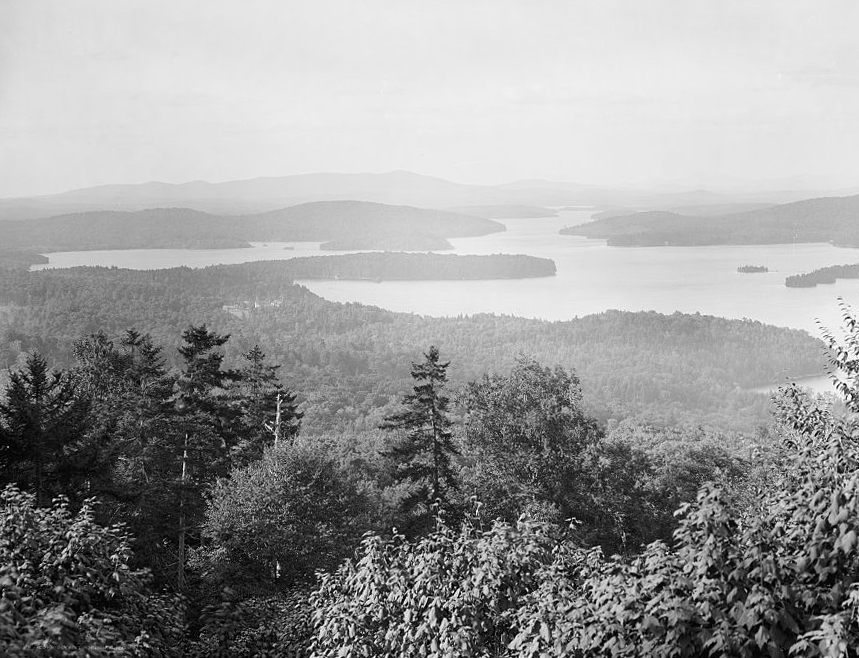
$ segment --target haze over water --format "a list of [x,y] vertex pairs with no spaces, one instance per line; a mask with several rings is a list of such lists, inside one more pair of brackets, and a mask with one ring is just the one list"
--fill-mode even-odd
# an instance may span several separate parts
[[[829,265],[859,262],[859,249],[838,248],[825,244],[685,247],[607,247],[604,241],[557,234],[561,228],[590,220],[591,210],[562,211],[559,217],[502,220],[508,231],[480,237],[452,239],[455,254],[521,253],[554,259],[558,276],[532,279],[479,281],[402,281],[377,283],[364,281],[301,281],[312,291],[331,301],[364,303],[392,310],[436,316],[453,316],[486,312],[560,321],[612,309],[643,311],[699,313],[733,318],[748,318],[779,326],[803,329],[819,336],[816,319],[835,329],[841,324],[836,297],[859,303],[859,281],[847,280],[814,288],[786,288],[784,277]],[[49,267],[100,265],[143,269],[220,264],[342,253],[319,250],[318,243],[271,243],[244,249],[202,250],[131,250],[51,253]],[[759,274],[738,274],[736,268],[742,265],[765,265],[770,272]]]

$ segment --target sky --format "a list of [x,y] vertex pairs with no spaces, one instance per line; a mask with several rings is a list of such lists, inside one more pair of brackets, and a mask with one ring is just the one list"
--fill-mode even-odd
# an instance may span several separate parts
[[729,189],[835,189],[859,186],[859,6],[855,0],[432,0],[305,0],[0,0],[0,197],[49,193],[100,184],[151,181],[225,180],[324,171],[358,172],[403,169],[469,183],[500,183],[529,177],[617,186]]

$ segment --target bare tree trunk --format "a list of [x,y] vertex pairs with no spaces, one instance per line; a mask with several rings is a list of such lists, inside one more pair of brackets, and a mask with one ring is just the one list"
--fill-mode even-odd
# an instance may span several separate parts
[[185,501],[185,486],[187,474],[188,440],[188,435],[186,431],[184,440],[183,451],[181,481],[179,497],[179,526],[177,588],[181,591],[185,589],[185,542],[186,536],[184,503]]
[[437,504],[439,495],[439,443],[438,430],[436,424],[436,410],[434,404],[431,413],[431,417],[433,457],[433,489],[432,498],[433,504]]
[[[274,429],[274,446],[277,447],[280,437],[281,415],[281,410],[282,396],[279,391],[277,395],[276,414]],[[280,580],[281,570],[281,565],[278,559],[275,562],[274,579],[276,584]]]
[[277,395],[276,414],[274,430],[274,445],[277,446],[280,438],[281,416],[282,395],[279,391]]

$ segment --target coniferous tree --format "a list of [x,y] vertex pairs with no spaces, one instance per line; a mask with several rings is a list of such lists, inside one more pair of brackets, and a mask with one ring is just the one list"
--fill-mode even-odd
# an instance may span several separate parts
[[224,354],[219,350],[229,339],[229,335],[220,335],[207,329],[206,325],[189,327],[182,335],[185,344],[179,347],[178,351],[184,360],[183,368],[176,382],[175,405],[186,436],[190,462],[194,471],[193,478],[203,481],[230,472],[229,454],[234,438],[232,430],[239,411],[234,397],[229,389],[238,378],[238,373],[222,369]]
[[122,489],[128,499],[160,470],[169,470],[157,453],[165,451],[171,431],[167,420],[174,411],[172,401],[174,379],[166,371],[160,348],[152,343],[150,336],[131,329],[121,339],[121,351],[101,332],[77,341],[74,350],[77,362],[74,374],[78,389],[89,399],[90,417],[89,435],[98,437],[106,453],[104,467],[117,477],[117,488]]
[[222,336],[207,329],[206,325],[190,326],[183,334],[184,345],[177,349],[185,362],[176,383],[174,399],[176,426],[178,433],[175,453],[180,459],[175,481],[178,495],[177,586],[181,591],[185,586],[185,546],[188,538],[198,536],[199,524],[203,517],[205,488],[219,476],[226,476],[230,469],[230,449],[235,440],[230,431],[238,414],[234,398],[227,389],[238,378],[236,373],[222,369],[223,354],[219,349],[229,340],[229,335]]
[[157,577],[163,579],[166,565],[175,560],[169,540],[175,538],[178,478],[181,468],[182,427],[177,423],[173,389],[175,380],[166,370],[160,347],[153,344],[150,336],[130,328],[120,340],[118,349],[102,332],[78,340],[75,345],[77,364],[74,373],[78,388],[87,395],[90,407],[87,441],[100,447],[96,485],[90,491],[100,499],[99,516],[107,522],[123,521],[132,532],[137,562],[149,566]]
[[127,400],[116,434],[116,441],[122,457],[114,463],[113,472],[118,484],[134,491],[137,495],[129,518],[125,517],[136,539],[136,551],[141,561],[150,566],[157,577],[163,577],[165,568],[171,557],[165,545],[165,538],[173,538],[176,520],[177,476],[181,471],[181,454],[178,449],[183,440],[182,428],[175,421],[176,412],[173,395],[175,378],[167,372],[160,346],[154,345],[149,335],[129,330],[121,341],[129,360],[129,366],[125,373],[124,393]]
[[395,480],[409,484],[411,491],[403,502],[404,510],[413,510],[420,504],[450,507],[449,493],[457,488],[457,479],[451,459],[458,454],[451,429],[452,423],[448,417],[449,399],[443,392],[447,377],[446,371],[450,363],[440,363],[439,350],[432,345],[421,363],[412,363],[411,375],[415,382],[413,392],[403,397],[403,411],[386,417],[381,428],[397,432],[398,440],[387,454],[396,464]]
[[51,372],[45,359],[36,352],[28,357],[25,365],[21,370],[10,373],[9,383],[0,406],[0,472],[5,483],[17,483],[21,488],[35,493],[38,505],[45,505],[56,495],[62,493],[74,498],[83,487],[88,476],[85,460],[85,447],[82,443],[87,411],[87,401],[78,396],[73,379],[66,372]]
[[299,431],[302,414],[297,410],[296,397],[278,381],[277,372],[280,366],[267,363],[265,352],[257,345],[243,355],[245,363],[239,372],[237,391],[241,413],[237,430],[238,440],[233,450],[232,461],[234,466],[243,466],[262,457],[264,449],[277,441],[293,442]]

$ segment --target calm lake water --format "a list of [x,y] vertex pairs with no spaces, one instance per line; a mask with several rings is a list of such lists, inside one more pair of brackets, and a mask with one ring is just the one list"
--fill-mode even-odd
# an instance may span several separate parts
[[[780,326],[800,328],[819,336],[816,319],[835,329],[841,323],[836,297],[859,304],[859,280],[848,280],[814,288],[785,288],[785,276],[835,264],[859,262],[859,249],[844,249],[825,244],[742,246],[623,248],[606,246],[603,240],[557,235],[560,227],[588,220],[590,212],[575,211],[557,218],[506,220],[507,232],[482,237],[453,240],[457,254],[524,253],[553,259],[557,266],[557,277],[508,281],[387,282],[327,281],[307,281],[302,283],[321,296],[334,301],[357,301],[399,311],[409,311],[430,315],[455,315],[482,312],[503,313],[550,320],[565,320],[610,309],[700,313],[733,318],[749,318]],[[769,273],[738,274],[736,268],[745,264],[768,266]]]
[[[819,336],[816,319],[835,329],[841,322],[836,297],[859,305],[859,279],[805,289],[786,289],[784,277],[828,265],[859,262],[859,249],[844,249],[825,244],[747,246],[608,248],[603,241],[557,234],[562,227],[590,220],[590,210],[573,210],[552,218],[502,220],[509,229],[503,233],[452,240],[456,254],[522,253],[554,259],[558,276],[538,279],[479,281],[370,282],[358,281],[302,281],[305,286],[326,299],[343,302],[354,301],[390,309],[439,316],[489,312],[552,320],[565,320],[610,309],[641,310],[696,312],[732,318],[749,318],[776,325],[798,328]],[[318,243],[271,243],[244,249],[204,250],[137,250],[51,253],[49,267],[100,265],[143,269],[235,263],[344,252],[320,252]],[[766,265],[770,271],[762,274],[737,274],[738,265]]]
[[761,393],[773,393],[781,386],[787,385],[792,382],[800,386],[808,389],[817,394],[836,394],[833,382],[828,375],[819,375],[821,376],[808,377],[789,380],[788,379],[765,386],[757,387],[751,390]]

